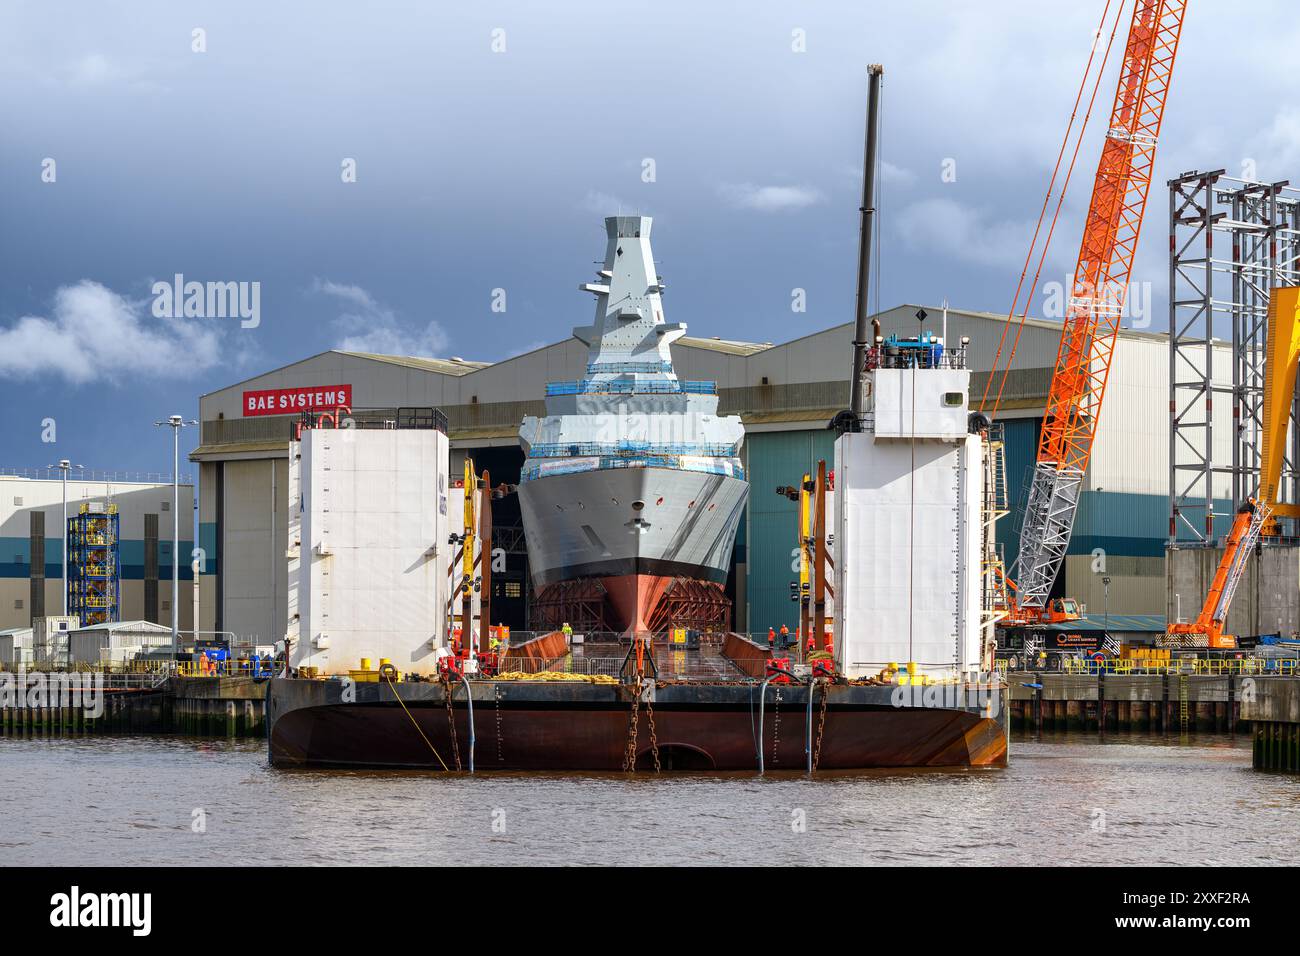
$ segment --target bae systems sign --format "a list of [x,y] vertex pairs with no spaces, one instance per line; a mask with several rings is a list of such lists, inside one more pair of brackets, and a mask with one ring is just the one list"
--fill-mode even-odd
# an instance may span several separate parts
[[341,406],[350,408],[352,404],[352,385],[340,385],[249,391],[243,392],[243,416],[280,415],[315,410],[333,410]]

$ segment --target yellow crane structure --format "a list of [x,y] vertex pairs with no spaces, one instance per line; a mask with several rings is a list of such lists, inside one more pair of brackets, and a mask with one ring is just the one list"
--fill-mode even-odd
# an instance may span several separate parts
[[1297,381],[1297,369],[1300,365],[1300,287],[1279,287],[1271,290],[1268,310],[1260,472],[1259,498],[1273,513],[1263,530],[1264,535],[1277,535],[1279,531],[1276,518],[1300,518],[1300,504],[1280,502],[1281,474],[1287,439],[1288,420]]
[[1231,602],[1249,556],[1262,536],[1279,535],[1278,517],[1300,518],[1300,504],[1279,501],[1282,469],[1290,412],[1300,365],[1300,287],[1272,288],[1268,310],[1259,492],[1240,506],[1225,544],[1225,550],[1196,620],[1168,626],[1166,642],[1175,646],[1229,649],[1237,647],[1236,638],[1223,632]]

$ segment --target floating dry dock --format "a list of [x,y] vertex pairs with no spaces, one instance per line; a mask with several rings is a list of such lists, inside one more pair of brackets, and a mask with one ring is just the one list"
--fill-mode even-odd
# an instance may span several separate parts
[[[625,769],[631,739],[637,771],[657,769],[672,770],[738,771],[807,769],[811,752],[816,769],[1005,766],[1007,755],[1006,714],[1000,685],[901,686],[867,681],[770,684],[745,672],[764,669],[766,661],[758,657],[729,661],[717,645],[665,654],[656,680],[647,682],[639,702],[633,685],[609,678],[481,680],[454,683],[275,679],[268,691],[269,753],[274,766],[368,767],[454,770],[455,754],[466,769],[472,729],[477,770],[618,771]],[[590,647],[553,665],[552,674],[598,660],[615,660]]]

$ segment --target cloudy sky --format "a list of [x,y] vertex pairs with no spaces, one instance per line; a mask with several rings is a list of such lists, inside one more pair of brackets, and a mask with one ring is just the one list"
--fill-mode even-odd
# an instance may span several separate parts
[[[852,317],[866,63],[885,63],[880,305],[915,301],[1005,312],[1105,0],[1003,0],[890,3],[795,0],[528,3],[88,2],[60,4],[11,0],[0,7],[0,396],[0,467],[34,467],[65,456],[94,469],[166,470],[170,441],[150,423],[173,412],[196,416],[198,394],[331,347],[494,360],[561,338],[589,318],[589,298],[575,290],[604,250],[601,217],[623,211],[656,216],[655,249],[667,283],[669,316],[698,334],[778,342]],[[1219,167],[1269,180],[1300,176],[1300,100],[1291,71],[1300,31],[1285,2],[1191,2],[1135,278],[1152,284],[1155,328],[1164,326],[1166,179],[1186,169]],[[180,273],[190,282],[260,282],[259,322],[155,314],[154,283]],[[1073,262],[1105,115],[1087,139],[1047,274],[1059,280]],[[793,289],[806,290],[807,312],[791,312]],[[1097,113],[1106,114],[1115,81],[1107,77]],[[492,311],[494,289],[505,289],[506,312]]]

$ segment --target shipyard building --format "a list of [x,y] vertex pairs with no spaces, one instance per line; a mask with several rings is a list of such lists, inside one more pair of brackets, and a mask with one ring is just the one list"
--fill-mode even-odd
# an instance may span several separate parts
[[[200,588],[200,627],[264,641],[284,636],[287,595],[289,440],[299,411],[347,406],[359,422],[395,421],[399,409],[436,407],[447,415],[452,475],[460,475],[466,454],[497,483],[517,483],[525,455],[519,445],[520,421],[543,413],[546,384],[583,378],[589,351],[577,338],[570,338],[497,363],[333,351],[323,352],[201,397],[201,443],[190,456],[199,466],[199,543],[208,557]],[[753,632],[796,623],[797,607],[790,599],[790,582],[796,578],[796,504],[775,491],[832,458],[835,433],[826,426],[849,402],[853,325],[845,323],[782,343],[754,343],[685,336],[673,343],[674,364],[681,378],[717,382],[720,415],[740,415],[746,432],[741,459],[751,488],[725,589],[734,606],[734,629]],[[1162,333],[1122,330],[1110,377],[1104,421],[1096,440],[1070,550],[1056,589],[1075,597],[1095,613],[1164,614],[1166,599],[1164,548],[1169,515],[1168,338]],[[1008,497],[1013,512],[1023,500],[1060,338],[1060,323],[1027,319],[1003,393],[1000,418],[1005,425]],[[514,628],[527,629],[531,591],[518,495],[508,495],[494,503],[493,617]],[[969,336],[972,404],[977,405],[1006,323],[1005,316],[949,309],[946,332],[949,342]],[[914,335],[919,307],[909,303],[880,314],[883,334]],[[1017,555],[1015,517],[1003,521],[998,532],[1008,567]],[[943,334],[942,310],[927,305],[926,330]]]
[[[170,480],[119,480],[112,476],[73,470],[67,480],[67,515],[90,529],[101,546],[70,548],[70,578],[85,585],[83,601],[89,611],[80,622],[93,625],[102,621],[143,621],[171,625],[173,490]],[[63,614],[63,483],[56,468],[22,473],[0,474],[0,629],[31,627],[33,619]],[[193,487],[184,483],[180,488],[180,629],[192,629]],[[79,554],[97,567],[78,567]]]

